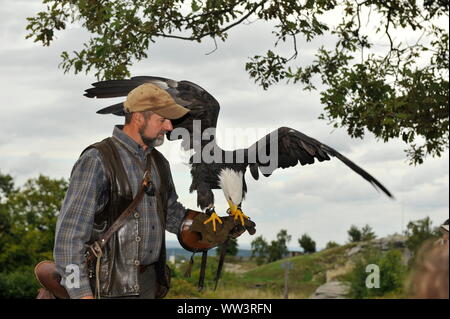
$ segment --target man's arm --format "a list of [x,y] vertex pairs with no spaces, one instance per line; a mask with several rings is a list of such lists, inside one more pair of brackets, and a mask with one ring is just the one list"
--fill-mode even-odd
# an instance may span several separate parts
[[[83,154],[76,163],[72,171],[68,190],[57,222],[55,238],[54,257],[57,268],[62,277],[61,283],[65,286],[71,298],[74,299],[93,296],[90,286],[86,267],[84,254],[86,248],[84,244],[90,240],[94,219],[95,213],[103,208],[106,204],[108,195],[107,188],[107,180],[98,150],[90,149]],[[79,269],[79,272],[71,272],[66,270],[74,268]],[[73,277],[79,273],[79,278]]]
[[166,230],[172,233],[177,234],[181,225],[181,223],[185,216],[186,212],[186,208],[182,204],[178,202],[178,196],[176,192],[172,177],[170,167],[170,165],[167,161],[168,183],[168,194],[167,209]]

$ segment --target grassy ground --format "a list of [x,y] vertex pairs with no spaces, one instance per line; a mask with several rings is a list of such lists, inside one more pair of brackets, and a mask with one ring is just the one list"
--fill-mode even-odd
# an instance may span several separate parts
[[[185,279],[182,275],[185,269],[186,265],[175,271],[175,276],[172,288],[167,297],[172,298],[212,298],[237,299],[241,298],[250,299],[271,299],[284,298],[285,271],[280,264],[290,261],[294,267],[289,272],[288,288],[289,298],[298,299],[308,298],[318,287],[326,282],[326,270],[345,265],[347,259],[344,252],[355,244],[351,244],[323,251],[313,254],[294,257],[259,266],[252,261],[239,262],[240,269],[246,269],[244,273],[235,273],[223,272],[222,277],[216,291],[213,290],[215,273],[217,266],[217,257],[211,256],[208,260],[204,291],[198,293],[196,286],[199,275],[200,257],[196,257],[192,271],[192,278]],[[228,257],[225,262],[236,262]]]

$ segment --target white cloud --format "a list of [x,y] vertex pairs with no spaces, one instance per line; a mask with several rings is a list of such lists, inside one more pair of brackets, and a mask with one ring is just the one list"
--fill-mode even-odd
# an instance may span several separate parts
[[[249,192],[243,206],[244,210],[257,224],[257,236],[262,234],[268,240],[274,240],[279,229],[287,229],[293,239],[289,246],[298,247],[297,240],[303,233],[309,233],[321,248],[331,239],[343,244],[347,239],[347,231],[353,223],[359,227],[370,224],[379,236],[402,231],[408,221],[430,216],[436,226],[448,217],[448,150],[442,158],[430,159],[416,168],[405,163],[404,145],[401,141],[377,142],[369,132],[363,140],[351,139],[344,129],[335,129],[317,118],[323,109],[317,92],[304,92],[296,85],[277,85],[265,91],[253,83],[243,68],[247,58],[272,48],[273,38],[267,25],[255,23],[232,31],[226,43],[218,43],[219,47],[213,54],[204,55],[215,47],[211,40],[200,44],[171,40],[158,41],[150,50],[148,60],[137,63],[132,67],[132,75],[155,75],[198,83],[216,97],[221,105],[218,127],[219,145],[225,147],[224,135],[227,129],[273,129],[283,126],[290,126],[336,149],[366,170],[387,187],[396,197],[395,202],[377,192],[364,180],[335,158],[327,162],[275,171],[272,177],[254,181],[250,174],[245,174]],[[20,183],[41,173],[57,178],[68,178],[73,164],[85,147],[111,134],[114,124],[122,124],[123,118],[94,114],[99,109],[117,101],[86,99],[82,92],[97,80],[93,76],[65,74],[58,67],[61,50],[78,50],[88,35],[78,28],[58,34],[58,40],[48,49],[25,39],[25,18],[34,14],[41,6],[40,1],[3,1],[0,23],[0,40],[5,43],[0,50],[0,96],[1,100],[0,171],[14,176]],[[166,142],[161,149],[171,162],[172,171],[180,201],[187,207],[196,209],[196,194],[188,191],[191,182],[188,167],[180,162],[178,152],[179,142]],[[334,39],[325,37],[311,43],[301,43],[300,57],[294,64],[307,63],[312,57],[313,47],[331,44]],[[223,215],[227,206],[220,190],[215,192],[217,210]],[[243,245],[249,245],[254,236],[244,235],[238,240]],[[237,140],[237,147],[246,147],[257,140]],[[289,45],[281,45],[278,52],[292,54]],[[168,239],[176,239],[175,235],[169,235]]]

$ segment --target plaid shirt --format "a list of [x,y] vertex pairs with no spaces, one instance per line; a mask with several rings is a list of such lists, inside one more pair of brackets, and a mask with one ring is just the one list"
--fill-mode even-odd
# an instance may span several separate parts
[[[78,298],[92,294],[84,261],[85,245],[91,237],[95,213],[103,210],[108,202],[109,192],[109,184],[99,151],[93,148],[85,152],[74,165],[71,175],[69,187],[57,222],[55,239],[54,256],[58,271],[61,275],[63,285],[69,275],[72,279],[71,265],[79,266],[80,281],[79,288],[73,288],[67,289],[71,298]],[[138,220],[139,240],[139,260],[142,265],[150,264],[157,261],[160,253],[163,235],[163,230],[156,209],[156,198],[152,196],[144,196],[143,200],[138,204],[137,211],[141,214]],[[145,150],[132,139],[122,131],[122,126],[115,126],[113,133],[113,140],[119,153],[128,176],[129,181],[134,197],[137,193],[143,177],[145,164],[145,159],[151,148]],[[178,199],[170,172],[170,167],[167,161],[168,181],[168,193],[166,230],[173,233],[177,233],[186,210],[177,200]],[[157,189],[160,184],[160,177],[153,161],[152,166],[152,179]],[[130,216],[129,222],[135,223],[134,217]]]

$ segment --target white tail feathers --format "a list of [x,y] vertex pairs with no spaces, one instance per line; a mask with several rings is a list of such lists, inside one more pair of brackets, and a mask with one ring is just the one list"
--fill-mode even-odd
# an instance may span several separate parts
[[232,201],[235,205],[239,205],[243,199],[243,173],[227,168],[222,169],[219,175],[219,185],[223,191],[226,199]]

